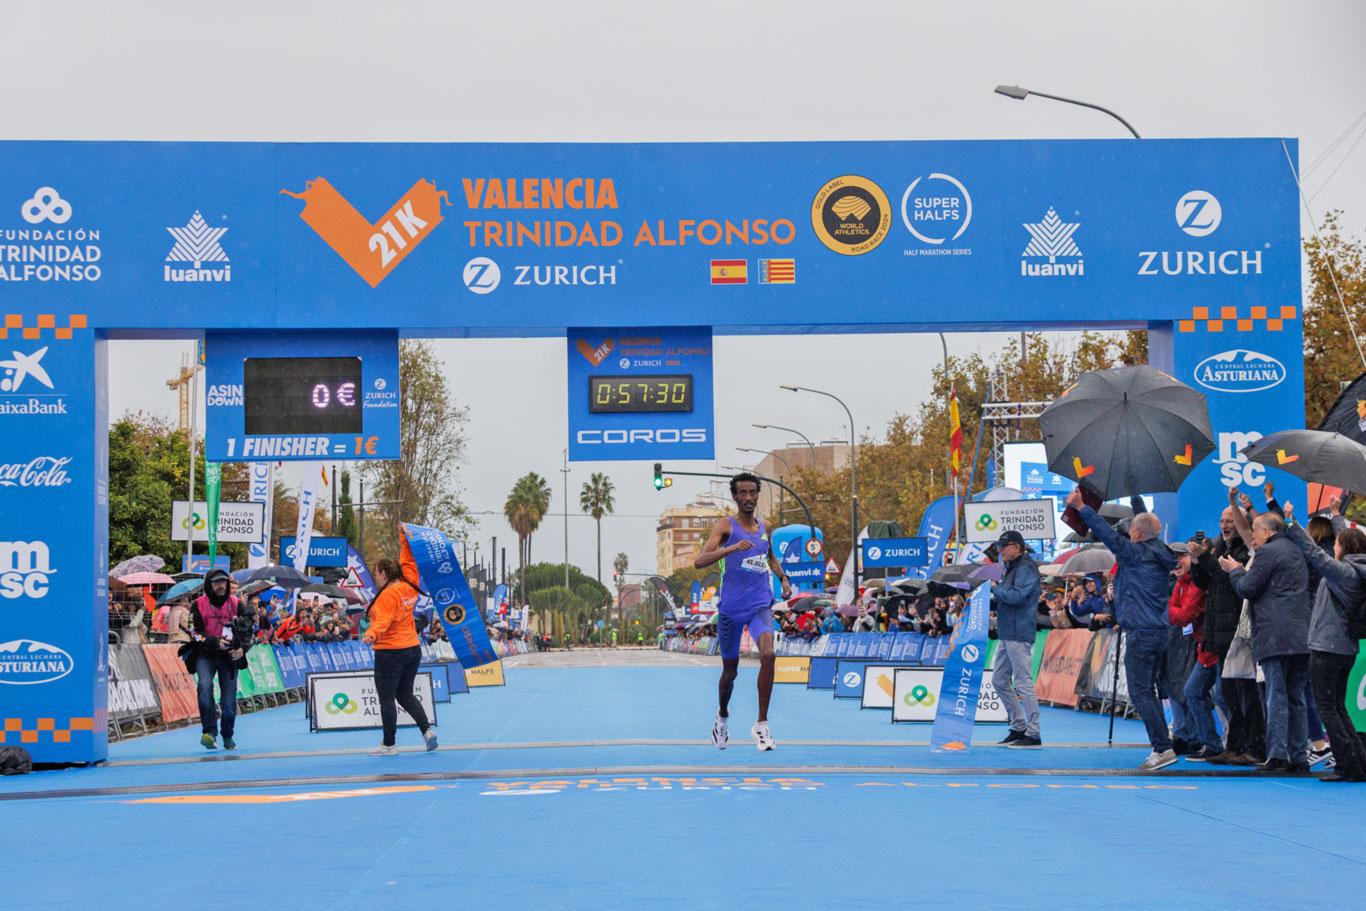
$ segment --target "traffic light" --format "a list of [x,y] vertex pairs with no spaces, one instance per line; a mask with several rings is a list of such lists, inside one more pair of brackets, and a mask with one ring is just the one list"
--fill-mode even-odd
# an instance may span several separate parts
[[671,487],[673,482],[672,478],[664,478],[662,471],[662,463],[654,463],[654,485],[657,490],[661,490],[667,487]]

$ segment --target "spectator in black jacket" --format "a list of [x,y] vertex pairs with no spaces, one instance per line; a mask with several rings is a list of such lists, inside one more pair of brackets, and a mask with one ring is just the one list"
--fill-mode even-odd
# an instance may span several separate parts
[[1216,702],[1221,700],[1228,721],[1224,751],[1210,758],[1211,762],[1219,764],[1255,765],[1264,759],[1264,720],[1259,691],[1255,681],[1222,677],[1223,665],[1238,626],[1243,600],[1233,589],[1229,576],[1219,565],[1219,558],[1228,557],[1240,564],[1246,563],[1250,551],[1237,532],[1233,513],[1235,505],[1223,510],[1219,524],[1220,532],[1217,538],[1193,542],[1187,546],[1192,557],[1191,576],[1196,585],[1207,592],[1207,603],[1201,647],[1218,656],[1218,663],[1210,669],[1197,668],[1188,682],[1187,699],[1194,699],[1196,712],[1210,708],[1210,695],[1213,690]]

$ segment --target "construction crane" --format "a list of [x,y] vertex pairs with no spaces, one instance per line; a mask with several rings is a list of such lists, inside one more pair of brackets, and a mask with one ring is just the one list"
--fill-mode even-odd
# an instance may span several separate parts
[[193,355],[187,353],[182,355],[182,362],[179,374],[174,380],[166,381],[169,388],[177,390],[179,398],[179,430],[188,437],[191,429],[191,381],[202,366],[196,363]]

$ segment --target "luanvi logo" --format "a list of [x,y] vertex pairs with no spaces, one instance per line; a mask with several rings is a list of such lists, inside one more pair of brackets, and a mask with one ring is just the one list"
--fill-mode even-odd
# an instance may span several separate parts
[[[164,282],[231,282],[231,268],[228,257],[219,242],[229,229],[225,227],[209,228],[199,211],[195,211],[188,223],[183,227],[169,227],[165,229],[175,238],[175,244],[166,257],[166,263],[191,263],[193,268],[174,268],[168,264],[163,267]],[[204,268],[204,263],[211,263],[210,268]]]
[[1073,239],[1074,232],[1079,228],[1080,223],[1064,223],[1051,206],[1040,223],[1026,223],[1022,226],[1030,233],[1031,239],[1022,255],[1020,275],[1025,276],[1084,276],[1084,264],[1082,252]]
[[377,223],[371,224],[325,178],[319,177],[306,183],[304,191],[296,193],[282,188],[281,193],[307,202],[299,216],[372,287],[377,287],[442,221],[441,204],[451,205],[444,191],[438,191],[431,181],[420,179],[401,197]]

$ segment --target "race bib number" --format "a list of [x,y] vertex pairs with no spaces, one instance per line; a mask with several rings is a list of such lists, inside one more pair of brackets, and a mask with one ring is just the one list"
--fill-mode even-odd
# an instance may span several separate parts
[[768,569],[767,560],[767,554],[746,557],[742,562],[742,568],[747,571],[767,573]]

